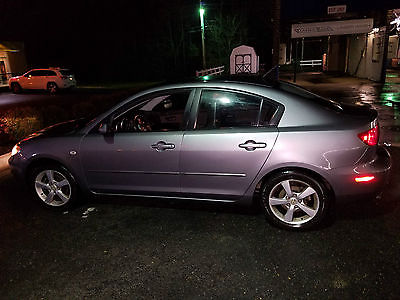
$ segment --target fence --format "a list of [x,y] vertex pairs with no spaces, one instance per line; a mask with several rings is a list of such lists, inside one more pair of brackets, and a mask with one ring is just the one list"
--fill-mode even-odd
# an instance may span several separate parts
[[15,75],[12,73],[0,73],[0,85],[8,85],[8,80]]
[[219,75],[223,73],[224,71],[224,66],[219,66],[221,67],[217,67],[204,70],[196,71],[196,77],[204,76],[209,75]]
[[301,60],[300,62],[300,66],[302,67],[306,66],[311,67],[318,66],[322,66],[322,60]]

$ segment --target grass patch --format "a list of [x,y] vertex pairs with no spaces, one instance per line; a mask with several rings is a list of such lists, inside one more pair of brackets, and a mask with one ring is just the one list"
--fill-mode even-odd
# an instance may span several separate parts
[[[52,102],[48,104],[40,105],[32,105],[20,106],[4,110],[0,110],[0,154],[6,153],[14,144],[29,135],[41,129],[60,122],[84,117],[87,118],[92,118],[107,110],[115,104],[128,96],[157,84],[157,82],[131,82],[127,83],[109,83],[94,85],[83,85],[79,89],[87,89],[87,96],[84,101],[74,102],[72,101],[57,103]],[[111,93],[107,93],[99,92],[97,89],[114,91]],[[82,93],[86,96],[86,91]]]
[[89,83],[85,84],[85,83],[79,85],[80,90],[81,89],[101,89],[122,90],[139,90],[143,89],[148,88],[157,84],[161,83],[161,81],[159,82],[128,82],[120,83],[122,82],[114,83],[107,82],[101,83],[93,83],[95,84]]

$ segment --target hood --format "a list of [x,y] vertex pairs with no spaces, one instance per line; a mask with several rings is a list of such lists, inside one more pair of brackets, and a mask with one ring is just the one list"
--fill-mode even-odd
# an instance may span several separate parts
[[22,141],[24,141],[41,136],[46,137],[66,136],[74,134],[78,132],[83,128],[85,127],[88,122],[88,119],[84,118],[73,120],[72,120],[52,125],[39,131],[32,134],[25,139]]
[[68,135],[76,133],[85,126],[88,122],[89,121],[85,118],[79,118],[81,119],[72,120],[52,125],[37,132],[37,134],[40,134],[48,136],[59,136]]

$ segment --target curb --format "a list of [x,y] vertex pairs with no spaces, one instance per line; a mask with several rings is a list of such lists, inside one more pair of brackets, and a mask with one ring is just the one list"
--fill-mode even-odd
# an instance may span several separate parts
[[11,154],[11,152],[5,154],[0,156],[0,171],[2,171],[9,168],[8,159],[10,158]]

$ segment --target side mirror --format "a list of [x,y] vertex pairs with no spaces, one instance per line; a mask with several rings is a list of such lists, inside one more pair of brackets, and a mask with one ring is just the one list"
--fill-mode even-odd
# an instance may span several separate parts
[[98,130],[99,133],[104,135],[109,134],[113,132],[112,127],[112,125],[114,121],[114,114],[113,114],[109,117],[108,121],[104,121],[100,126]]
[[109,131],[109,125],[106,123],[102,123],[98,130],[99,133],[104,135],[108,133]]

